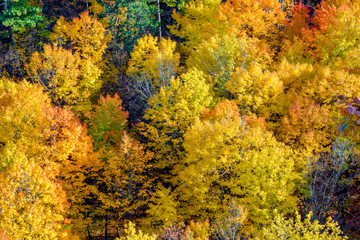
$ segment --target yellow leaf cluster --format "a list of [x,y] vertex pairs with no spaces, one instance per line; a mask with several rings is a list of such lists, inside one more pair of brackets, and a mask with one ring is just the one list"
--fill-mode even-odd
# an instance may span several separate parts
[[225,86],[228,91],[235,97],[235,100],[239,107],[241,109],[248,114],[255,113],[261,116],[268,118],[278,100],[278,96],[283,93],[283,84],[276,72],[271,72],[262,68],[260,64],[254,63],[249,66],[250,67],[246,70],[239,68],[231,75],[231,79]]
[[147,146],[155,153],[156,165],[160,168],[173,165],[180,157],[183,153],[182,148],[183,135],[187,127],[193,122],[196,117],[200,115],[205,107],[209,106],[212,98],[210,96],[210,89],[206,81],[202,72],[197,70],[191,70],[175,79],[170,79],[170,86],[161,88],[159,93],[151,98],[148,103],[149,107],[146,111],[144,117],[145,121],[138,124],[137,129],[141,135],[148,139]]
[[176,36],[187,40],[181,45],[183,53],[188,54],[197,46],[204,40],[210,39],[213,36],[218,35],[219,28],[223,28],[223,23],[222,25],[219,18],[220,4],[221,0],[192,0],[185,7],[185,13],[184,15],[178,12],[173,12],[173,17],[176,22],[173,26],[170,26],[170,32]]
[[81,59],[78,53],[73,54],[71,51],[60,47],[53,46],[49,44],[45,44],[42,53],[36,52],[31,56],[30,62],[26,67],[33,81],[41,84],[52,98],[52,101],[58,104],[64,104],[71,106],[77,103],[81,97],[79,96],[80,84],[80,70],[79,68]]
[[175,53],[176,42],[169,39],[161,38],[158,42],[158,38],[151,35],[147,35],[139,39],[131,55],[127,71],[127,75],[140,81],[146,81],[150,83],[154,89],[158,90],[160,87],[167,86],[171,78],[176,76],[179,71],[180,55],[179,53]]
[[157,235],[151,235],[145,234],[140,230],[137,231],[135,227],[135,224],[131,222],[130,222],[126,225],[125,230],[126,236],[124,237],[118,238],[115,240],[155,240],[157,239]]
[[301,216],[296,212],[295,219],[291,219],[287,220],[278,214],[276,216],[270,227],[264,229],[263,232],[264,239],[269,240],[283,240],[287,239],[302,240],[326,240],[330,239],[337,240],[346,240],[349,238],[343,235],[341,230],[337,223],[332,220],[331,218],[327,219],[326,223],[322,225],[316,220],[312,222],[312,213],[310,212],[302,223]]
[[74,18],[71,22],[67,22],[63,17],[59,19],[53,29],[52,37],[54,44],[68,41],[69,40],[73,49],[77,52],[81,59],[79,66],[80,78],[78,86],[80,87],[78,96],[83,102],[76,107],[78,111],[83,112],[91,109],[89,98],[97,94],[102,84],[101,75],[102,74],[103,56],[107,47],[107,44],[110,40],[109,36],[106,34],[106,30],[102,23],[95,19],[89,16],[87,12],[83,12],[78,18]]
[[33,163],[29,162],[23,165],[17,164],[14,165],[4,173],[0,175],[0,227],[5,230],[8,235],[15,239],[66,239],[67,234],[63,229],[65,222],[64,216],[68,206],[65,193],[58,184],[49,179],[43,169]]

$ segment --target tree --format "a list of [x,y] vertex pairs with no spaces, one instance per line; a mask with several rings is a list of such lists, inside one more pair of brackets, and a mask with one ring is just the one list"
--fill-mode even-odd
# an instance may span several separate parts
[[330,218],[327,219],[326,223],[322,224],[317,221],[312,221],[312,213],[309,213],[306,218],[302,223],[300,215],[296,212],[295,219],[291,219],[287,220],[278,214],[277,214],[274,221],[269,228],[264,228],[263,233],[265,239],[272,240],[284,239],[305,240],[325,240],[329,239],[340,240],[344,240],[349,239],[345,236],[344,236],[337,223]]
[[232,200],[229,204],[227,212],[221,217],[217,219],[216,220],[214,224],[215,232],[215,236],[220,240],[225,239],[223,240],[228,240],[243,239],[241,236],[242,229],[243,227],[246,223],[247,217],[247,213],[245,209],[241,206],[239,206],[236,202],[236,200]]
[[284,98],[287,96],[288,100],[280,100],[277,104],[280,111],[284,111],[279,115],[285,115],[290,106],[294,103],[296,99],[307,99],[314,101],[319,104],[325,104],[331,106],[335,102],[342,98],[354,97],[358,95],[358,89],[357,85],[359,84],[358,76],[350,73],[346,70],[334,69],[328,66],[324,66],[315,64],[303,63],[292,64],[287,61],[282,61],[276,67],[276,72],[280,80],[282,81],[284,90],[284,95],[279,97]]
[[256,41],[248,38],[238,38],[233,34],[231,35],[225,35],[220,37],[216,36],[202,42],[190,55],[186,63],[189,69],[193,67],[204,72],[207,75],[211,76],[210,82],[214,85],[216,90],[220,93],[219,95],[226,95],[225,83],[232,79],[232,73],[238,68],[244,70],[248,69],[250,64],[255,61],[263,64],[268,58],[262,54]]
[[144,121],[137,124],[136,129],[138,133],[146,142],[145,146],[154,153],[154,158],[149,162],[152,168],[148,172],[151,179],[156,183],[154,187],[155,192],[149,204],[150,208],[147,212],[150,216],[151,224],[168,224],[173,220],[177,218],[176,208],[176,204],[173,200],[173,190],[178,184],[176,177],[177,173],[174,168],[181,162],[184,155],[183,143],[184,139],[184,134],[188,126],[192,124],[196,117],[200,115],[205,107],[210,105],[212,99],[210,93],[210,88],[206,83],[203,73],[197,70],[191,70],[175,79],[170,79],[170,86],[161,88],[159,93],[151,98],[148,103],[149,107],[145,112]]
[[3,10],[0,14],[0,22],[2,22],[2,25],[7,28],[8,34],[6,34],[10,39],[11,47],[9,48],[9,52],[8,56],[14,59],[11,59],[10,64],[13,65],[8,73],[14,76],[24,78],[22,62],[24,61],[22,58],[25,54],[21,52],[18,48],[19,41],[22,37],[21,36],[16,40],[16,35],[25,33],[28,29],[35,29],[36,25],[46,19],[42,15],[42,7],[32,1],[22,0],[3,0]]
[[270,118],[270,114],[278,101],[278,97],[283,93],[283,83],[276,72],[271,72],[267,70],[261,65],[256,63],[251,63],[248,69],[238,68],[231,74],[231,80],[225,84],[225,88],[231,93],[239,107],[244,113],[249,114],[254,113],[260,116],[264,116],[268,119]]
[[67,22],[64,18],[60,18],[54,27],[52,37],[54,44],[60,45],[69,41],[73,50],[75,50],[79,55],[81,59],[79,66],[80,75],[79,88],[80,97],[79,102],[82,101],[79,105],[77,111],[81,112],[85,112],[86,110],[90,110],[91,106],[90,98],[96,98],[102,85],[101,76],[102,72],[101,68],[104,63],[103,59],[103,55],[110,39],[106,34],[106,29],[99,21],[89,16],[88,12],[83,12],[78,18],[74,18],[71,22]]
[[213,109],[203,113],[203,118],[197,120],[189,127],[184,136],[185,157],[179,165],[177,172],[180,183],[178,189],[180,207],[178,211],[187,218],[191,216],[205,217],[212,217],[224,210],[224,202],[231,198],[236,198],[241,205],[248,211],[248,219],[251,226],[246,229],[250,233],[266,225],[274,215],[274,210],[277,209],[284,213],[290,213],[294,210],[297,200],[292,194],[296,183],[300,177],[295,168],[295,159],[300,162],[289,149],[275,140],[271,133],[266,130],[264,120],[252,116],[242,117],[235,103],[225,99]]
[[146,213],[148,214],[148,222],[145,222],[145,224],[153,226],[162,226],[167,227],[171,226],[174,222],[178,221],[180,217],[177,212],[178,203],[176,200],[176,196],[170,188],[166,188],[160,183],[154,190],[156,190],[152,194],[151,198],[149,202],[149,208]]
[[330,217],[338,222],[344,232],[348,231],[348,227],[345,223],[350,211],[345,205],[349,194],[350,189],[358,175],[357,167],[359,162],[356,156],[354,145],[352,142],[344,138],[336,138],[330,151],[320,154],[312,159],[310,159],[307,168],[306,175],[308,182],[308,195],[305,199],[305,210],[312,213],[311,220],[317,220],[320,224],[324,224],[327,218]]
[[[160,92],[152,97],[148,103],[149,107],[145,112],[143,117],[144,121],[139,123],[136,128],[138,133],[145,139],[147,148],[154,152],[153,172],[155,176],[163,180],[167,179],[173,167],[183,157],[183,136],[187,127],[191,125],[195,118],[201,114],[204,108],[210,104],[211,99],[209,86],[205,82],[203,73],[197,70],[191,70],[175,79],[171,79],[169,86],[160,88]],[[156,172],[162,172],[162,176],[156,176]]]
[[116,146],[120,142],[127,123],[128,112],[124,111],[122,105],[122,101],[116,93],[113,98],[108,95],[104,97],[101,96],[98,102],[98,104],[93,112],[89,112],[86,114],[89,119],[88,124],[89,131],[87,132],[93,137],[95,150],[98,150],[102,147],[108,148],[106,147]]
[[174,12],[173,17],[176,23],[170,29],[171,33],[185,40],[182,46],[182,51],[187,55],[203,41],[207,41],[212,37],[218,36],[221,37],[227,34],[234,34],[239,37],[245,36],[265,40],[264,43],[272,45],[278,41],[278,33],[285,20],[285,14],[282,9],[282,5],[276,0],[269,0],[257,2],[250,0],[222,1],[218,0],[202,1],[197,1],[193,0],[184,8],[183,13]]
[[52,119],[50,115],[42,114],[47,107],[50,107],[50,99],[43,93],[41,88],[32,85],[26,82],[18,84],[7,79],[3,78],[0,81],[0,96],[1,110],[0,140],[5,150],[14,147],[17,151],[21,151],[29,158],[38,159],[37,163],[41,165],[54,166],[63,159],[62,156],[58,156],[50,161],[53,150],[56,146],[47,143],[47,139],[50,139],[52,133],[51,131]]
[[70,110],[58,108],[51,106],[49,97],[39,87],[32,85],[27,82],[16,83],[3,78],[0,83],[1,93],[0,92],[1,113],[0,140],[3,144],[5,148],[15,145],[17,149],[23,152],[29,159],[33,159],[37,164],[59,170],[61,163],[65,160],[82,145],[76,142],[82,138],[78,137],[86,131],[79,121]]
[[69,206],[65,194],[60,185],[47,176],[52,172],[46,172],[40,167],[31,161],[24,164],[15,164],[5,172],[0,175],[0,225],[6,232],[10,236],[15,239],[67,239],[67,234],[64,228],[67,223],[65,216],[66,211]]
[[148,34],[158,35],[158,31],[159,23],[156,18],[155,14],[158,13],[158,8],[152,1],[148,0],[132,0],[128,1],[124,0],[119,0],[111,1],[101,0],[100,3],[104,8],[106,14],[109,15],[108,20],[113,37],[116,42],[123,42],[124,50],[129,54],[138,40]]
[[358,51],[357,34],[359,30],[358,17],[360,12],[357,6],[349,1],[340,3],[336,1],[322,1],[320,5],[315,9],[314,13],[310,16],[310,8],[300,3],[293,8],[289,22],[285,26],[284,30],[285,36],[283,51],[279,56],[285,56],[289,61],[298,62],[304,62],[319,63],[323,65],[329,65],[338,69],[351,69],[358,72],[358,64],[356,60],[356,54]]
[[80,64],[81,60],[78,53],[73,54],[72,52],[61,47],[53,46],[49,44],[45,44],[43,48],[44,52],[43,53],[35,52],[32,56],[29,64],[25,66],[33,82],[38,82],[43,86],[45,90],[52,98],[52,102],[59,106],[66,105],[73,108],[77,103],[82,101],[80,75]]
[[111,224],[116,226],[126,218],[131,220],[133,215],[139,215],[139,210],[145,207],[149,198],[147,191],[147,189],[151,180],[146,177],[145,173],[150,167],[147,162],[152,158],[152,153],[143,149],[139,142],[132,138],[126,133],[124,132],[120,142],[111,149],[105,150],[106,152],[102,153],[105,163],[104,161],[103,173],[100,175],[98,183],[99,193],[99,198],[103,205],[101,207],[108,216]]
[[125,230],[126,236],[126,237],[117,238],[116,240],[154,240],[158,237],[155,235],[151,235],[145,234],[140,230],[137,231],[135,228],[135,224],[131,222],[129,222],[126,226]]
[[218,35],[218,28],[224,27],[219,18],[220,4],[220,0],[211,0],[207,1],[203,0],[200,1],[192,0],[185,7],[182,13],[174,12],[172,16],[175,21],[174,25],[170,26],[170,32],[174,35],[186,40],[185,42],[181,44],[181,49],[184,54],[189,55],[194,48],[200,44],[203,40],[207,40],[214,36]]
[[[51,106],[50,99],[39,86],[32,85],[25,81],[18,83],[2,78],[0,82],[0,119],[1,125],[0,124],[1,160],[0,170],[3,171],[9,168],[14,162],[14,157],[18,157],[19,163],[26,165],[29,160],[44,169],[45,173],[52,173],[48,178],[57,183],[61,179],[62,185],[67,194],[67,199],[72,204],[68,212],[70,218],[74,220],[71,225],[77,234],[85,229],[89,223],[89,214],[94,210],[95,204],[91,206],[96,194],[96,189],[93,182],[94,174],[99,168],[98,157],[92,153],[92,148],[91,139],[87,134],[86,128],[81,124],[79,119],[69,110]],[[20,151],[24,157],[18,156]],[[25,157],[28,161],[23,160]]]
[[328,106],[325,105],[321,106],[312,102],[307,99],[304,101],[296,101],[293,106],[291,106],[287,115],[282,118],[280,127],[277,132],[279,140],[291,146],[295,149],[299,149],[319,152],[327,151],[331,143],[335,134],[333,126],[335,121],[331,115],[331,111]]
[[15,1],[17,0],[3,0],[4,8],[0,16],[0,20],[4,26],[9,28],[9,34],[12,39],[13,37],[11,31],[23,31],[27,28],[31,27],[35,27],[38,22],[44,20],[44,17],[41,15],[42,9],[29,1],[23,0]]
[[145,173],[150,166],[146,163],[152,158],[152,153],[143,149],[139,142],[132,138],[124,131],[127,123],[128,112],[124,111],[121,100],[117,94],[113,97],[100,97],[99,102],[94,111],[87,113],[89,128],[89,134],[93,138],[96,152],[98,153],[101,160],[96,178],[96,192],[99,202],[99,207],[98,218],[105,218],[105,237],[108,237],[109,226],[119,228],[118,224],[127,218],[131,219],[133,215],[139,215],[139,209],[141,209],[147,204],[147,190],[150,180],[145,178]]
[[266,0],[255,2],[251,0],[236,0],[232,1],[226,1],[220,4],[220,19],[225,21],[226,31],[235,33],[240,36],[244,34],[250,37],[254,37],[260,39],[266,39],[270,43],[276,40],[279,31],[285,20],[285,12],[283,11],[281,3],[277,0]]
[[160,88],[169,86],[171,78],[176,77],[179,71],[180,57],[180,53],[175,53],[176,43],[170,39],[161,38],[158,42],[158,38],[148,35],[139,39],[132,53],[127,70],[127,75],[132,78],[136,87],[137,91],[141,96],[142,100],[146,102],[151,97],[159,92]]

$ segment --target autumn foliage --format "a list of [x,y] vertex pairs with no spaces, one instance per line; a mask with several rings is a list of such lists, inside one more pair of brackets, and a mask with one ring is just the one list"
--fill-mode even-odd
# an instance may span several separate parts
[[1,2],[0,19],[0,239],[106,239],[183,239],[189,240],[230,239],[360,239],[359,195],[360,83],[359,51],[360,41],[360,0],[354,0],[156,0],[81,0],[57,1],[7,0]]

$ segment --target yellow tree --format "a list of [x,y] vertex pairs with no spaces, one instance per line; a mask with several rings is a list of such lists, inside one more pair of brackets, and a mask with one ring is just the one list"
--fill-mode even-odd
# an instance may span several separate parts
[[24,164],[15,164],[5,172],[0,175],[0,227],[5,230],[7,235],[15,239],[68,239],[66,231],[64,229],[65,225],[69,223],[65,217],[66,211],[69,206],[65,193],[59,184],[54,182],[49,176],[52,172],[46,172],[40,167],[31,161]]
[[184,54],[189,55],[194,48],[200,44],[203,40],[207,40],[214,36],[218,35],[219,28],[223,28],[223,25],[219,18],[220,6],[220,0],[202,0],[200,1],[192,0],[185,6],[184,11],[186,13],[174,12],[172,15],[175,21],[174,25],[170,26],[170,30],[172,34],[181,38],[186,39],[186,41],[181,44],[181,49]]
[[[209,87],[206,83],[203,73],[197,70],[191,70],[175,79],[170,79],[170,86],[161,88],[159,93],[151,98],[148,103],[149,107],[145,112],[144,119],[146,121],[140,122],[137,126],[137,132],[148,141],[146,145],[154,154],[154,168],[165,170],[168,175],[173,166],[182,158],[183,152],[183,135],[188,127],[194,120],[198,116],[202,113],[204,107],[209,106],[211,100]],[[168,179],[168,176],[162,176]]]
[[150,180],[146,177],[145,172],[151,167],[148,163],[152,156],[152,153],[143,149],[139,142],[131,138],[128,134],[124,132],[122,137],[118,143],[112,148],[107,150],[103,148],[102,156],[106,161],[103,168],[103,172],[100,176],[98,184],[99,191],[99,198],[103,205],[101,207],[108,216],[109,224],[117,228],[121,227],[118,224],[123,222],[126,218],[130,219],[135,215],[139,215],[141,209],[147,204],[149,197],[147,190],[149,187]]
[[130,218],[134,215],[139,214],[139,210],[145,206],[149,198],[146,190],[149,186],[149,180],[145,178],[145,173],[149,166],[147,162],[151,159],[152,155],[149,151],[145,151],[138,141],[133,139],[124,131],[127,123],[128,112],[124,111],[121,100],[117,94],[113,97],[108,96],[100,98],[98,104],[93,111],[86,114],[88,118],[89,134],[92,138],[97,152],[101,161],[99,167],[96,182],[97,191],[100,207],[99,206],[98,218],[105,219],[105,235],[108,236],[108,231],[111,226],[119,229],[119,223],[122,223],[125,218]]
[[[48,177],[55,181],[62,179],[63,188],[66,192],[71,206],[68,212],[70,217],[75,220],[72,225],[76,232],[80,232],[84,230],[89,222],[89,215],[93,209],[85,199],[92,199],[92,196],[96,196],[96,188],[92,184],[91,180],[95,172],[99,167],[97,156],[92,153],[92,147],[91,139],[87,134],[86,128],[81,124],[79,119],[69,110],[51,106],[50,99],[41,88],[30,84],[24,81],[19,84],[3,78],[0,81],[0,120],[2,124],[0,126],[1,158],[0,171],[6,170],[13,164],[18,152],[22,152],[27,159],[44,168],[44,171],[50,171],[55,173]],[[27,164],[27,161],[22,160],[18,163]]]
[[328,66],[306,63],[290,63],[285,60],[271,67],[278,78],[282,83],[283,87],[283,92],[278,95],[272,103],[269,112],[265,107],[266,118],[271,121],[271,128],[279,127],[281,124],[281,119],[289,113],[290,107],[294,105],[296,101],[304,102],[306,99],[317,104],[329,106],[330,115],[334,113],[335,109],[334,103],[340,99],[354,97],[360,94],[359,90],[360,85],[359,76],[352,74],[345,70],[338,69],[334,69]]
[[186,64],[189,68],[195,67],[197,69],[202,71],[209,76],[209,80],[220,94],[225,96],[226,92],[224,85],[227,81],[232,79],[232,74],[237,67],[243,70],[248,69],[251,62],[258,62],[265,65],[270,59],[270,58],[261,48],[257,40],[245,37],[239,38],[232,34],[230,35],[224,35],[220,37],[216,36],[204,41],[192,52],[187,61]]
[[283,82],[279,78],[276,72],[271,72],[267,70],[261,65],[257,63],[252,63],[247,69],[237,68],[231,75],[231,80],[225,84],[225,88],[231,93],[239,107],[242,111],[248,114],[254,113],[260,116],[264,116],[267,120],[278,102],[278,98],[283,92]]
[[141,137],[146,140],[146,147],[154,153],[154,157],[150,162],[151,166],[150,177],[159,184],[154,188],[156,191],[153,195],[148,213],[150,216],[150,224],[169,223],[176,218],[176,211],[174,199],[172,195],[172,190],[178,183],[174,176],[175,175],[174,168],[182,160],[184,153],[183,144],[185,131],[202,112],[204,108],[210,105],[212,99],[210,95],[210,88],[206,83],[203,73],[197,70],[191,70],[175,79],[170,79],[170,86],[161,88],[159,93],[150,99],[148,103],[149,107],[145,112],[144,121],[139,123],[136,128]]
[[106,34],[106,28],[97,20],[89,16],[87,12],[84,12],[78,17],[69,22],[65,21],[64,18],[60,18],[54,27],[52,37],[54,44],[59,44],[69,41],[71,42],[71,48],[77,52],[81,59],[79,69],[80,67],[80,80],[79,84],[80,100],[84,102],[80,105],[77,110],[82,111],[89,110],[90,106],[89,97],[96,97],[102,85],[102,81],[100,77],[102,73],[102,67],[104,63],[103,58],[108,43],[110,39]]
[[182,51],[187,55],[203,41],[208,41],[211,37],[220,36],[232,33],[239,37],[245,35],[249,37],[261,39],[265,42],[272,45],[278,41],[279,31],[285,20],[285,13],[281,4],[276,0],[265,0],[261,1],[243,0],[228,1],[212,0],[206,0],[198,1],[194,0],[184,7],[183,14],[174,11],[173,17],[175,21],[174,25],[170,27],[171,33],[186,40],[182,45]]
[[76,151],[80,144],[75,144],[78,140],[80,135],[86,131],[79,121],[70,110],[63,109],[51,106],[50,99],[41,88],[26,82],[16,83],[6,79],[2,78],[0,82],[0,93],[1,115],[0,138],[4,148],[11,147],[11,145],[16,145],[17,149],[23,152],[27,157],[32,159],[42,166],[46,166],[58,170],[62,162],[68,159],[71,154]]
[[[50,145],[48,141],[52,135],[52,125],[53,121],[50,115],[42,114],[46,108],[51,107],[50,98],[45,94],[41,88],[32,85],[26,82],[16,83],[7,79],[3,78],[0,81],[0,97],[1,111],[0,118],[2,123],[0,126],[0,138],[4,149],[9,149],[13,147],[18,151],[23,152],[28,158],[37,159],[36,162],[43,166],[47,166],[56,167],[61,160],[64,160],[64,156],[62,155],[52,155],[53,150],[56,149],[56,145]],[[55,157],[55,159],[51,159],[50,155]]]
[[61,47],[53,46],[49,44],[45,44],[42,53],[36,52],[31,56],[30,63],[26,67],[33,82],[38,82],[44,87],[46,92],[51,96],[53,102],[58,105],[66,105],[73,107],[81,99],[80,90],[80,69],[79,69],[81,60],[78,53],[73,54],[72,52]]
[[177,73],[179,72],[180,54],[175,52],[176,42],[169,39],[162,38],[159,40],[151,35],[147,35],[139,39],[131,54],[131,56],[127,70],[127,75],[132,78],[138,92],[143,100],[147,100],[155,94],[158,93],[160,88],[168,86],[172,77],[176,77]]
[[155,240],[157,239],[157,235],[151,235],[145,234],[140,230],[137,231],[135,227],[135,224],[131,222],[130,222],[125,225],[125,232],[126,236],[124,237],[114,239],[117,240]]
[[321,224],[316,220],[311,222],[312,213],[310,212],[302,222],[301,217],[297,212],[294,219],[290,219],[286,220],[285,218],[278,214],[276,215],[274,220],[271,225],[263,230],[263,237],[268,240],[283,240],[287,239],[302,240],[326,240],[330,239],[337,240],[347,240],[349,237],[344,236],[340,228],[337,223],[330,218],[328,218],[325,224]]
[[247,231],[254,233],[250,228],[260,229],[271,221],[277,208],[281,213],[291,213],[296,207],[296,197],[292,196],[296,182],[299,178],[299,173],[295,170],[294,153],[276,140],[266,128],[264,119],[259,119],[254,116],[241,117],[235,102],[225,100],[212,110],[204,112],[202,120],[197,119],[184,135],[184,147],[186,155],[182,163],[177,170],[178,178],[181,183],[178,188],[180,206],[178,211],[186,218],[197,216],[203,218],[216,215],[223,211],[226,203],[232,198],[236,198],[238,202],[247,210],[250,227]]

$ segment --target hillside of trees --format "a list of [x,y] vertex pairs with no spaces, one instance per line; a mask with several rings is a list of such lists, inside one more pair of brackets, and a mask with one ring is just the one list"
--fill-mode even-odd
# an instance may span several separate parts
[[282,240],[332,240],[360,239],[360,0],[319,0],[315,1],[265,0],[0,0],[0,240],[91,240]]

